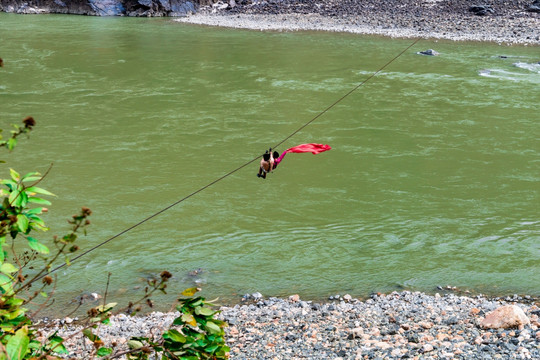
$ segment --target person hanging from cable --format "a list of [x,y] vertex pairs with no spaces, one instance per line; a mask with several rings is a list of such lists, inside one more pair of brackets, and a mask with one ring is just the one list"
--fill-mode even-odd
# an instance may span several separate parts
[[283,159],[287,153],[287,151],[284,151],[281,155],[281,157],[277,151],[275,151],[274,150],[273,155],[274,160],[273,169],[277,169],[276,168]]
[[270,172],[278,166],[281,162],[287,153],[303,153],[310,152],[315,155],[325,151],[331,150],[331,146],[325,144],[310,143],[306,144],[301,144],[288,149],[284,151],[281,155],[276,151],[272,152],[271,148],[264,154],[260,164],[259,173],[256,175],[259,177],[266,178],[266,174]]
[[261,178],[266,179],[266,174],[271,172],[274,167],[274,160],[272,152],[272,151],[271,147],[270,149],[266,151],[261,160],[259,170],[257,177]]

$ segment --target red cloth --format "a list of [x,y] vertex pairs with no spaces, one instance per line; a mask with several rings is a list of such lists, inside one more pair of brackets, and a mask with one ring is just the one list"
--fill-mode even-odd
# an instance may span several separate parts
[[327,151],[331,149],[330,145],[324,144],[308,143],[310,144],[303,144],[295,146],[286,150],[287,153],[301,153],[310,152],[315,155],[325,151]]

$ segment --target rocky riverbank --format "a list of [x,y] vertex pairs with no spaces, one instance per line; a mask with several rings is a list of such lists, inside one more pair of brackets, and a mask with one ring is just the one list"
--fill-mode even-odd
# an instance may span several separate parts
[[389,1],[367,0],[360,1],[348,0],[333,0],[329,1],[311,0],[232,0],[201,7],[196,14],[177,19],[181,22],[226,27],[278,31],[307,30],[344,32],[379,35],[391,37],[448,39],[452,40],[487,41],[505,44],[529,44],[540,45],[540,0],[517,0],[513,1],[487,0],[476,2],[465,0],[444,1],[440,0],[411,0]]
[[74,0],[70,1],[54,0],[0,0],[0,11],[23,14],[39,14],[48,13],[75,14],[99,16],[176,17],[182,22],[225,27],[280,31],[307,30],[344,32],[380,35],[392,37],[485,41],[507,44],[527,44],[540,45],[540,0],[400,0],[237,0]]
[[[301,300],[296,294],[286,299],[264,298],[259,294],[247,296],[243,304],[223,308],[220,317],[229,323],[226,338],[231,350],[231,359],[245,360],[264,359],[292,360],[297,359],[406,359],[540,359],[540,310],[538,300],[516,296],[491,300],[481,296],[470,297],[454,294],[436,295],[405,291],[398,293],[372,295],[369,299],[362,301],[347,295],[333,297],[328,303],[317,303]],[[130,336],[159,336],[179,314],[171,313],[153,313],[143,317],[129,317],[121,314],[113,318],[109,326],[103,326],[97,331],[106,345],[116,344],[116,352],[124,349]],[[92,346],[77,336],[68,341],[67,346],[73,356],[87,360]],[[57,320],[48,332],[58,330],[64,336],[78,331],[71,319]],[[502,307],[506,311],[502,314],[493,311]]]

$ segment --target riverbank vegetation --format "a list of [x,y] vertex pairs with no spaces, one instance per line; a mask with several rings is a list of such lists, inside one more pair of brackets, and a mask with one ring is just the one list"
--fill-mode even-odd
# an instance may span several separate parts
[[[76,356],[64,343],[66,339],[56,331],[45,336],[47,328],[37,320],[40,312],[53,303],[56,283],[62,279],[55,271],[61,267],[70,265],[70,257],[79,250],[77,240],[81,234],[86,235],[92,211],[85,206],[68,220],[71,229],[63,236],[53,236],[50,244],[38,239],[39,234],[50,230],[42,217],[52,203],[47,198],[54,197],[53,193],[39,186],[52,168],[52,163],[46,173],[32,172],[22,175],[13,168],[9,169],[9,177],[1,180],[0,201],[0,360],[44,359],[48,360]],[[172,275],[167,271],[163,271],[158,278],[149,280],[140,298],[119,309],[116,302],[108,303],[106,293],[101,304],[89,309],[86,316],[78,322],[79,326],[73,335],[82,334],[85,339],[92,344],[93,350],[84,357],[148,359],[151,354],[158,354],[165,359],[228,359],[229,348],[224,339],[226,322],[214,318],[218,314],[213,303],[200,296],[194,297],[199,289],[191,288],[184,291],[176,306],[179,315],[167,329],[160,334],[134,337],[129,340],[127,347],[117,348],[115,344],[105,344],[97,333],[98,327],[108,325],[113,314],[136,315],[145,305],[151,308],[153,304],[151,297],[156,292],[166,292],[167,284]],[[0,147],[13,151],[22,135],[28,136],[36,124],[36,120],[29,116],[22,120],[22,126],[14,124],[9,136],[5,139],[0,138]],[[60,261],[62,265],[54,267]]]

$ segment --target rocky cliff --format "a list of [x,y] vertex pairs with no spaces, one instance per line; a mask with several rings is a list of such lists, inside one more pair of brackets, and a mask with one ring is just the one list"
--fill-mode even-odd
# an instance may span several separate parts
[[196,12],[200,5],[209,1],[203,0],[96,0],[0,0],[0,11],[13,13],[28,14],[55,13],[103,16],[184,16]]

